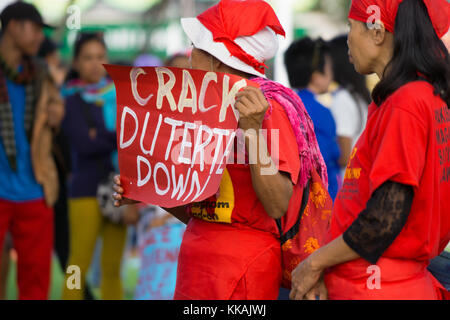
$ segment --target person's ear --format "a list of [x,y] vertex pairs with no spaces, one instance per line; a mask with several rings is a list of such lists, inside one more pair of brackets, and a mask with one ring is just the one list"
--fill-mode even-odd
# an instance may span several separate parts
[[372,39],[375,45],[379,46],[383,44],[384,43],[386,39],[386,35],[387,31],[385,28],[384,23],[381,21],[377,21],[372,29],[368,31],[372,34],[371,35]]

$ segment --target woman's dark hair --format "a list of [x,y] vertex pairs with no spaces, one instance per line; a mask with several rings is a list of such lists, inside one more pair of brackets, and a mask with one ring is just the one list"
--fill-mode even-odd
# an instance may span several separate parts
[[[106,50],[106,45],[103,38],[103,34],[100,32],[82,32],[78,34],[74,44],[74,47],[73,60],[76,60],[79,56],[84,45],[89,42],[94,41],[96,41],[100,43]],[[75,69],[71,68],[66,77],[65,82],[67,82],[71,80],[79,78],[79,74],[78,73]]]
[[325,62],[325,56],[329,54],[328,46],[322,39],[312,40],[309,36],[292,43],[284,55],[284,60],[287,71],[290,84],[292,88],[303,88],[307,86],[311,80],[312,75],[315,71],[324,72]]
[[404,0],[399,6],[395,23],[394,38],[394,50],[393,57],[384,72],[383,78],[375,88],[372,94],[373,100],[377,105],[381,105],[389,96],[406,83],[422,79],[426,80],[433,85],[435,94],[440,96],[450,108],[450,61],[448,52],[446,48],[435,32],[426,7],[422,0]]
[[364,75],[357,73],[354,67],[350,62],[348,54],[347,35],[342,35],[337,37],[336,37],[329,42],[329,46],[333,63],[334,80],[342,87],[348,90],[357,101],[356,97],[363,100],[368,105],[371,101],[370,91],[368,89],[366,85],[366,79]]

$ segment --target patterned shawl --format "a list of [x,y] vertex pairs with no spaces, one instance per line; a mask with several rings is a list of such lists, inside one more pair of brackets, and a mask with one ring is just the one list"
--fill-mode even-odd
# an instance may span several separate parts
[[[260,77],[249,79],[257,83],[270,104],[270,99],[274,100],[280,104],[284,109],[289,119],[296,138],[301,164],[299,179],[300,186],[305,187],[307,182],[310,178],[312,168],[315,168],[325,185],[328,189],[328,177],[325,163],[319,148],[314,129],[314,125],[303,104],[299,96],[290,89],[276,82]],[[272,109],[271,105],[265,116],[267,118],[271,115]]]

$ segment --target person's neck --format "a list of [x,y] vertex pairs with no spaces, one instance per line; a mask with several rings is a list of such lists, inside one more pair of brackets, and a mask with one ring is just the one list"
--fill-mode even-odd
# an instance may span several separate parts
[[375,72],[381,81],[383,78],[387,70],[386,69],[389,63],[390,59],[384,59],[378,63],[375,67]]
[[389,46],[385,46],[384,50],[381,53],[374,65],[374,70],[375,72],[378,76],[380,80],[383,79],[384,76],[388,70],[386,70],[393,56],[393,49],[394,43],[393,45],[393,41],[391,38],[391,45]]
[[8,34],[4,34],[0,39],[0,54],[1,56],[8,66],[14,70],[16,70],[19,66],[21,62],[23,55],[21,51],[15,46],[13,42],[10,38]]
[[216,70],[212,71],[215,72],[219,72],[231,74],[247,79],[248,79],[255,76],[241,71],[230,67],[224,64],[222,64],[221,67]]

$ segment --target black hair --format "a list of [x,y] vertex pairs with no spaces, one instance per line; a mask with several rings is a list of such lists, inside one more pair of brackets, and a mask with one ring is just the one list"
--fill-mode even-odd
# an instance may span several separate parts
[[356,96],[363,100],[368,105],[371,101],[371,96],[366,84],[366,79],[364,75],[357,73],[354,67],[350,62],[348,54],[347,35],[343,35],[333,38],[329,43],[330,55],[333,62],[334,81],[338,83],[342,87],[348,90],[354,97]]
[[294,88],[302,88],[307,87],[311,80],[312,75],[316,70],[324,74],[325,58],[329,53],[328,45],[321,39],[313,40],[308,37],[293,42],[284,54],[284,61],[288,74],[290,85]]
[[[99,42],[106,50],[106,45],[101,32],[82,32],[78,34],[74,44],[74,47],[73,60],[76,60],[79,56],[84,45],[89,42],[91,41],[95,41]],[[73,68],[71,68],[66,77],[65,82],[67,82],[74,79],[78,79],[79,75],[77,71]]]
[[427,81],[433,85],[435,94],[440,96],[450,108],[450,61],[448,52],[443,42],[439,38],[434,29],[426,7],[422,0],[404,0],[399,6],[396,18],[394,32],[394,50],[392,59],[384,70],[384,74],[382,79],[375,88],[372,95],[374,101],[377,105],[381,105],[389,96],[402,86],[410,82],[422,79]]

